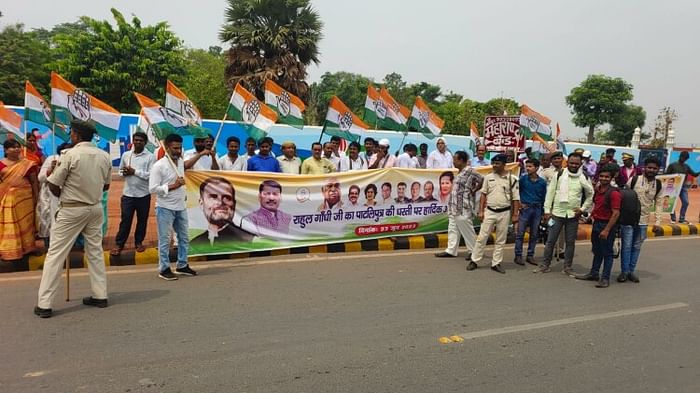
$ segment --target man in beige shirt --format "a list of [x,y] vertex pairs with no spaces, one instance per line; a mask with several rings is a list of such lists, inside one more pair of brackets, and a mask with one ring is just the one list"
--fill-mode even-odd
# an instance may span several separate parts
[[281,144],[283,155],[279,157],[277,157],[282,173],[299,174],[301,167],[302,163],[300,159],[296,156],[296,146],[294,142],[290,141],[286,141]]
[[507,158],[505,154],[499,154],[491,159],[493,172],[485,176],[481,190],[482,196],[479,211],[479,217],[482,223],[470,261],[467,266],[467,270],[471,271],[477,268],[477,263],[482,260],[485,246],[495,227],[496,234],[491,269],[505,275],[505,271],[500,264],[503,259],[503,247],[506,241],[509,222],[518,223],[518,213],[520,209],[519,179],[508,172],[505,167]]
[[83,304],[103,308],[108,306],[105,265],[102,244],[102,225],[104,220],[101,202],[104,191],[109,189],[111,178],[111,162],[107,153],[99,149],[91,142],[96,131],[94,125],[74,119],[71,123],[71,140],[74,146],[62,156],[60,163],[48,179],[48,186],[52,194],[59,197],[59,208],[56,215],[56,221],[52,229],[50,245],[44,263],[42,278],[38,294],[38,302],[33,313],[42,318],[52,317],[52,303],[57,291],[63,264],[78,235],[82,233],[85,241],[85,251],[89,266],[88,271],[90,278],[93,296],[83,298]]

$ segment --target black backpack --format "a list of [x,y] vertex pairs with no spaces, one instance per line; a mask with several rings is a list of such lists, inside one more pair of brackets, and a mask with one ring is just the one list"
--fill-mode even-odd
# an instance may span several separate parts
[[618,221],[618,225],[638,225],[640,221],[641,209],[641,205],[637,194],[633,187],[628,187],[626,186],[618,190],[621,195],[621,202],[620,215]]

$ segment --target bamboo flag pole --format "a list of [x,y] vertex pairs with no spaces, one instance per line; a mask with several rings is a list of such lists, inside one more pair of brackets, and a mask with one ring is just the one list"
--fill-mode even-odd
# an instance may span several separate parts
[[213,148],[216,149],[217,143],[218,141],[224,126],[225,122],[227,119],[228,112],[227,110],[222,120],[213,143]]

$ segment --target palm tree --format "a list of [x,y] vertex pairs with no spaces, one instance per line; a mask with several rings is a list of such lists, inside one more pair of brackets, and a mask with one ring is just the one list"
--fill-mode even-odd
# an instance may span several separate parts
[[319,64],[318,42],[321,38],[322,23],[318,14],[310,5],[310,0],[228,0],[224,23],[219,36],[222,42],[230,44],[228,52],[228,64],[225,70],[225,77],[228,85],[232,87],[240,81],[248,89],[260,99],[264,98],[264,84],[266,79],[271,79],[306,102],[309,96],[309,87],[305,80],[307,76],[306,67],[312,63]]

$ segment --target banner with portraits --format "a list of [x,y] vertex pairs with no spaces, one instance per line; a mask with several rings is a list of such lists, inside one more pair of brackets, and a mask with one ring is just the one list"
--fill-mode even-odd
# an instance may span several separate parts
[[[295,175],[259,172],[188,171],[186,177],[187,203],[189,223],[189,256],[224,254],[269,250],[399,236],[446,232],[448,220],[448,202],[456,169],[447,170],[404,169],[391,168],[320,175]],[[508,169],[517,174],[519,169],[517,164],[509,164]],[[492,167],[481,167],[477,170],[483,174],[489,173]]]
[[684,181],[685,175],[681,174],[669,174],[665,175],[659,175],[655,178],[661,181],[662,186],[660,193],[663,198],[663,203],[662,208],[664,213],[671,213],[675,211],[676,202],[678,201],[680,192]]

